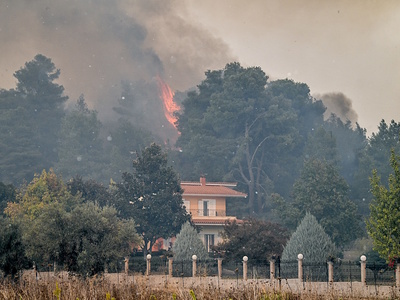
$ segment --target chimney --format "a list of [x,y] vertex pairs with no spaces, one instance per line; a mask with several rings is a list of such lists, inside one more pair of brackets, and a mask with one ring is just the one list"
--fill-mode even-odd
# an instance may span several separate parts
[[203,176],[201,176],[200,179],[201,186],[205,186],[206,184],[206,178]]

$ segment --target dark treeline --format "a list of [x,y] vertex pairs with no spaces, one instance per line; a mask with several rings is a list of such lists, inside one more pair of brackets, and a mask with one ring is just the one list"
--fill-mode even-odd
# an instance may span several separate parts
[[[182,109],[177,115],[177,125],[180,135],[175,145],[167,139],[172,135],[153,128],[162,128],[163,111],[154,86],[141,82],[121,83],[121,97],[115,101],[112,120],[100,120],[96,111],[88,108],[83,94],[68,110],[66,106],[68,92],[56,82],[61,73],[49,58],[39,54],[14,74],[17,81],[16,89],[0,90],[0,183],[0,207],[4,209],[5,203],[16,199],[12,188],[31,181],[35,174],[51,168],[67,182],[76,176],[107,187],[110,181],[119,182],[123,173],[132,169],[132,162],[142,150],[153,142],[164,144],[169,154],[169,161],[182,180],[198,180],[200,175],[205,175],[209,181],[236,181],[240,190],[248,194],[247,200],[231,201],[228,213],[243,217],[250,216],[282,223],[293,230],[308,211],[315,216],[338,246],[343,246],[364,234],[362,218],[369,214],[368,206],[371,200],[369,177],[375,167],[385,183],[390,171],[389,159],[391,147],[400,152],[399,137],[400,123],[381,121],[377,132],[368,137],[361,126],[333,115],[325,120],[323,115],[326,109],[322,101],[311,97],[308,85],[287,79],[271,81],[259,67],[244,68],[239,63],[232,63],[220,70],[207,71],[205,79],[193,90],[182,96]],[[153,109],[158,101],[158,109]]]

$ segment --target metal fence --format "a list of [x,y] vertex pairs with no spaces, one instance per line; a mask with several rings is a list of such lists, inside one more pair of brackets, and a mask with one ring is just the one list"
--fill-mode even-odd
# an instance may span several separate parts
[[[367,261],[366,266],[366,285],[379,285],[394,286],[396,282],[395,266],[387,266],[389,264]],[[338,259],[333,262],[333,282],[361,282],[361,265],[359,261],[346,261]],[[318,263],[307,262],[305,258],[303,261],[303,282],[329,282],[328,266],[328,262]],[[271,279],[271,266],[269,261],[265,260],[253,260],[250,258],[247,262],[247,278],[256,279]],[[275,262],[275,266],[273,276],[277,279],[298,279],[298,260],[282,261],[278,258]],[[239,260],[230,260],[222,259],[221,278],[230,279],[239,279],[243,278],[243,261]],[[196,276],[206,277],[207,276],[218,276],[218,258],[211,258],[207,260],[196,260]],[[151,259],[151,274],[156,275],[169,275],[170,260],[165,256],[153,256]],[[177,277],[192,277],[193,260],[181,261],[172,260],[172,276]],[[147,262],[145,256],[131,256],[129,260],[128,269],[129,274],[146,274]],[[126,273],[124,260],[122,258],[109,264],[107,268],[108,273]],[[53,263],[36,265],[36,270],[41,278],[50,277],[50,274],[55,271]],[[57,266],[57,271],[63,271],[62,266]]]

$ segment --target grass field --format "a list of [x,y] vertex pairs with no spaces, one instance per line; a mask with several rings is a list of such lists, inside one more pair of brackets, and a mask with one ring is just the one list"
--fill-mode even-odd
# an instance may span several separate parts
[[[259,299],[263,300],[272,299],[339,299],[376,299],[378,296],[343,295],[333,291],[320,293],[306,292],[298,293],[287,291],[279,291],[261,284],[245,283],[238,286],[231,286],[228,288],[219,288],[214,284],[190,285],[190,282],[185,287],[161,284],[154,285],[150,278],[143,277],[137,279],[135,283],[131,282],[115,283],[109,280],[102,278],[84,280],[80,280],[72,278],[67,280],[59,280],[59,278],[54,277],[47,280],[26,280],[16,283],[4,282],[0,283],[0,300],[29,300],[33,299],[38,300],[82,300],[87,299],[94,300],[145,299],[153,300],[172,299],[187,299],[191,300],[196,299],[202,300],[227,299],[237,300],[241,299],[246,300]],[[385,295],[383,299],[399,299],[392,295]]]

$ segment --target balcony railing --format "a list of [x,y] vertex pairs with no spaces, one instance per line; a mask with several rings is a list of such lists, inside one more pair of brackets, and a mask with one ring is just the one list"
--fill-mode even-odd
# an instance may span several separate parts
[[215,217],[226,216],[226,212],[225,210],[207,209],[190,209],[192,210],[187,210],[191,213],[193,217],[204,216]]

